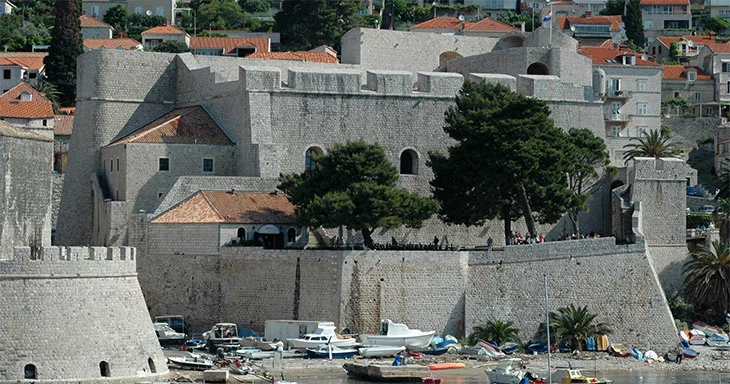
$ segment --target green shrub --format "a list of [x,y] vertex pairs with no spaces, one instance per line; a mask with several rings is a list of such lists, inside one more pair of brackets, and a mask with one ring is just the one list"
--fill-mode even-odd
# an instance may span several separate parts
[[711,221],[711,214],[688,214],[686,218],[686,229],[695,229],[703,226],[708,227]]

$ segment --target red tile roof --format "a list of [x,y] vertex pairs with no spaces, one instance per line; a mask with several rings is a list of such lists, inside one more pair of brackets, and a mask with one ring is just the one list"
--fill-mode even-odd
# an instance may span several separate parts
[[54,135],[70,135],[72,134],[75,117],[74,115],[54,115]]
[[36,52],[29,53],[25,52],[5,52],[6,55],[0,54],[0,66],[20,66],[21,68],[33,70],[41,70],[44,66],[43,60],[46,55],[47,57],[47,52],[38,53]]
[[709,48],[716,53],[730,53],[730,43],[721,43],[716,42],[712,43],[705,43],[704,45]]
[[112,26],[97,19],[98,18],[90,17],[85,15],[81,15],[83,16],[80,16],[80,26],[83,27],[101,27],[112,28]]
[[256,47],[256,52],[270,52],[270,39],[267,37],[246,37],[242,38],[226,37],[195,37],[190,39],[190,48],[193,49],[216,48],[222,49],[224,53],[233,53],[238,47]]
[[690,0],[641,0],[640,4],[643,5],[688,5],[690,4]]
[[[661,65],[641,58],[641,55],[633,51],[614,45],[613,47],[598,46],[600,47],[589,46],[579,47],[579,53],[592,59],[594,65],[623,65],[621,56],[632,55],[635,57],[636,66],[661,66]],[[615,62],[611,62],[607,60],[617,61]]]
[[[23,81],[0,96],[0,117],[7,118],[13,118],[36,119],[49,118],[53,116],[53,107],[49,100],[41,93],[37,91]],[[24,101],[20,100],[22,93],[27,93],[31,94],[31,101]]]
[[621,29],[620,23],[622,23],[622,16],[594,16],[596,15],[588,17],[558,17],[558,25],[564,30],[570,29],[570,24],[611,24],[611,31],[620,31]]
[[132,133],[108,145],[110,146],[127,143],[177,144],[233,145],[232,141],[210,116],[205,109],[200,106],[194,106],[175,109]]
[[133,39],[129,38],[88,38],[83,41],[84,47],[90,50],[94,50],[103,48],[108,49],[116,49],[131,50],[136,49],[142,44],[137,41]]
[[331,63],[339,63],[338,58],[327,53],[300,51],[294,52],[257,52],[247,56],[245,58],[257,59],[280,60],[287,60],[308,62]]
[[509,25],[496,20],[489,17],[487,17],[482,20],[478,22],[472,24],[465,28],[465,30],[474,31],[512,31],[518,29]]
[[699,67],[694,66],[690,66],[686,67],[682,65],[663,65],[663,79],[670,80],[687,80],[687,72],[692,68],[696,69],[697,73],[697,80],[711,80],[712,76],[704,71]]
[[684,40],[690,41],[697,45],[703,45],[707,43],[712,43],[717,42],[713,36],[698,36],[687,35],[680,37],[658,36],[656,39],[660,41],[664,46],[669,47],[672,42],[678,43]]
[[168,25],[164,25],[166,26],[159,26],[146,30],[141,33],[142,35],[149,34],[157,34],[155,35],[164,34],[186,34],[185,32],[175,27]]
[[268,193],[260,193],[208,191],[199,191],[191,197],[154,219],[152,223],[249,223],[272,224],[296,224],[295,207],[284,194]]
[[454,17],[441,17],[437,18],[431,19],[416,25],[410,27],[410,29],[443,29],[460,30],[467,27],[471,26],[473,23],[467,21],[461,22],[458,18]]

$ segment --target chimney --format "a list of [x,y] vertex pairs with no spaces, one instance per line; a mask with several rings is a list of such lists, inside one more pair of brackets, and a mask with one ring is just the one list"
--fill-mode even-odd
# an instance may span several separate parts
[[588,19],[592,18],[592,11],[588,10],[586,11],[585,12],[584,17]]

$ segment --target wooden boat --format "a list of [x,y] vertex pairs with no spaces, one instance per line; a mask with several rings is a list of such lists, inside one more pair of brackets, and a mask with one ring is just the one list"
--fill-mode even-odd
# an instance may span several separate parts
[[289,347],[295,349],[300,349],[313,348],[318,346],[321,344],[329,344],[339,346],[353,346],[357,343],[355,338],[344,338],[336,334],[334,326],[329,326],[321,325],[313,334],[306,334],[300,338],[287,338],[286,342]]
[[626,357],[630,356],[630,351],[625,345],[621,344],[611,344],[610,346],[610,350],[611,354],[617,357]]
[[168,361],[183,368],[190,369],[194,369],[203,370],[210,369],[214,366],[212,360],[203,357],[201,356],[194,355],[190,356],[168,357]]
[[583,375],[580,370],[572,368],[568,368],[561,372],[562,374],[562,384],[573,384],[577,383],[592,384],[613,384],[615,381],[608,379],[604,378],[600,378],[588,377]]
[[609,346],[608,338],[607,335],[602,335],[597,337],[596,342],[596,350],[599,351],[604,351],[608,350]]
[[429,367],[416,365],[395,366],[387,365],[372,365],[356,363],[345,363],[343,366],[348,376],[369,381],[384,382],[422,382],[422,377],[429,375]]
[[354,357],[358,351],[353,348],[348,348],[333,346],[321,345],[315,348],[306,348],[307,358],[330,358],[330,349],[331,351],[331,358],[335,358],[339,359],[350,358]]
[[364,357],[388,357],[395,356],[407,349],[403,346],[398,347],[392,346],[365,346],[358,348],[358,354]]
[[453,362],[443,362],[445,363],[440,363],[432,364],[428,366],[429,370],[437,370],[458,369],[464,368],[466,367],[465,363]]
[[696,321],[691,325],[695,329],[701,331],[709,338],[714,337],[718,341],[723,340],[726,344],[730,339],[726,333],[722,329],[718,327],[712,326],[700,321]]
[[380,334],[376,335],[361,335],[362,344],[371,345],[379,345],[402,346],[415,349],[423,348],[427,347],[430,343],[435,331],[430,331],[426,332],[415,329],[409,329],[405,324],[395,323],[387,319],[381,322],[381,327]]

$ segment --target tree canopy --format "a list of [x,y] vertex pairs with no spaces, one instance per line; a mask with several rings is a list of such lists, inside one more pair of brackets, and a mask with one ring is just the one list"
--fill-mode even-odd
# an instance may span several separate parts
[[487,220],[498,217],[505,222],[505,236],[509,236],[511,231],[511,221],[519,217],[524,217],[530,234],[536,236],[535,220],[544,223],[554,223],[565,213],[572,193],[567,187],[564,149],[566,145],[566,135],[550,118],[550,111],[544,101],[519,94],[502,85],[477,83],[466,81],[456,98],[456,104],[447,110],[444,131],[457,143],[448,148],[448,154],[430,153],[428,165],[432,167],[435,176],[431,183],[435,196],[441,204],[440,217],[448,223],[471,225],[481,225]]
[[126,8],[121,5],[118,5],[111,8],[104,14],[103,19],[104,22],[112,26],[117,32],[122,31],[126,32],[127,30],[128,20],[129,16]]
[[605,8],[599,12],[601,16],[602,15],[623,15],[625,7],[625,0],[609,0],[606,4]]
[[423,221],[432,216],[438,208],[438,204],[435,200],[418,196],[395,186],[398,179],[398,172],[388,159],[380,146],[359,141],[336,145],[325,155],[317,155],[310,152],[312,165],[301,174],[281,175],[278,188],[286,193],[289,199],[296,207],[297,218],[300,224],[306,226],[332,228],[344,226],[361,232],[366,246],[370,248],[373,246],[371,235],[376,228],[395,228],[403,225],[413,228],[421,227]]
[[281,33],[282,49],[298,51],[299,50],[307,50],[322,45],[332,46],[339,51],[340,37],[349,30],[360,25],[361,19],[355,12],[363,8],[363,3],[358,0],[341,0],[336,2],[325,0],[311,0],[307,1],[283,1],[282,9],[274,16],[275,22],[275,29]]
[[502,345],[503,343],[508,341],[519,342],[518,336],[519,330],[515,328],[513,322],[509,321],[505,322],[498,320],[493,321],[491,320],[481,326],[477,326],[473,328],[474,332],[470,338],[470,343],[475,344],[480,340],[484,340],[494,342],[499,345]]
[[582,350],[582,344],[588,337],[602,335],[611,333],[611,329],[604,323],[594,322],[597,315],[589,312],[586,306],[580,307],[576,307],[572,304],[567,307],[559,308],[557,312],[550,312],[550,326],[551,330],[561,342],[570,346],[572,350]]
[[520,28],[523,23],[527,32],[530,32],[540,27],[542,23],[540,15],[535,13],[524,13],[518,14],[512,11],[509,11],[501,13],[496,17],[498,21],[508,24],[516,28]]
[[160,44],[152,50],[156,52],[176,53],[180,53],[189,52],[190,50],[186,43],[179,41],[173,41],[169,40],[171,41],[166,41]]
[[234,0],[217,0],[205,4],[201,4],[197,12],[197,24],[199,28],[210,28],[218,30],[233,29],[237,29],[241,28],[244,19],[244,15],[242,10],[238,3]]
[[677,143],[671,141],[671,134],[664,130],[655,129],[650,131],[646,137],[632,137],[629,143],[623,147],[628,150],[624,154],[623,159],[627,162],[637,157],[652,157],[656,158],[665,157],[672,157]]
[[642,13],[640,0],[627,0],[624,18],[627,40],[635,47],[643,51],[646,41],[644,34]]
[[48,55],[44,59],[45,73],[49,82],[55,86],[61,93],[60,101],[63,106],[74,105],[76,92],[76,60],[83,52],[80,30],[80,16],[79,3],[75,0],[56,0],[55,9],[55,20],[51,35],[51,42]]
[[271,5],[271,0],[239,0],[238,2],[242,10],[249,13],[258,13],[265,12],[269,10]]
[[691,254],[691,259],[684,264],[682,270],[684,276],[684,291],[686,299],[700,309],[713,311],[716,316],[720,316],[730,310],[730,247],[725,241],[715,240],[711,246],[701,245]]

